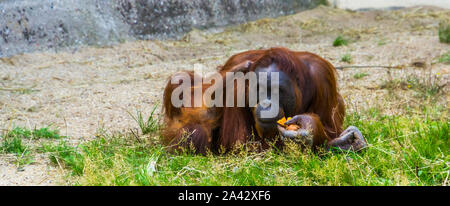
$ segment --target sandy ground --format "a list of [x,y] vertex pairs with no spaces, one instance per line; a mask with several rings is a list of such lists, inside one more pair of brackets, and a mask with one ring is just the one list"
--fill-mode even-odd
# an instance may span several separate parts
[[[440,56],[450,51],[450,45],[438,42],[437,29],[440,21],[450,20],[450,10],[432,7],[416,7],[394,11],[353,12],[323,7],[276,19],[265,19],[233,27],[206,31],[193,30],[180,41],[147,41],[127,42],[111,47],[86,47],[55,53],[54,51],[26,54],[0,59],[0,129],[6,131],[15,126],[35,128],[51,125],[56,128],[74,144],[94,138],[96,133],[102,129],[113,132],[126,132],[138,126],[128,113],[138,110],[148,114],[154,105],[160,105],[163,89],[170,74],[180,70],[192,70],[196,64],[203,66],[213,71],[233,54],[246,50],[281,46],[296,50],[310,51],[319,54],[337,66],[354,65],[383,65],[402,66],[403,69],[389,71],[385,69],[365,68],[339,71],[339,87],[349,110],[382,104],[388,113],[396,113],[395,106],[416,103],[408,97],[408,91],[402,92],[398,101],[386,101],[387,91],[379,87],[381,82],[413,73],[427,77],[434,74],[439,75],[441,84],[448,84],[450,65],[436,63]],[[35,162],[18,169],[12,155],[0,154],[0,185],[46,185],[63,184],[62,173],[59,168],[49,163],[48,158],[42,154],[35,154]],[[339,35],[343,35],[352,40],[348,46],[333,47],[332,42]],[[450,99],[447,85],[441,95],[441,101],[445,106]],[[339,61],[347,53],[351,55],[353,60],[350,64]],[[367,72],[369,76],[356,80],[353,74]],[[425,63],[425,68],[415,68],[411,66],[415,62]]]

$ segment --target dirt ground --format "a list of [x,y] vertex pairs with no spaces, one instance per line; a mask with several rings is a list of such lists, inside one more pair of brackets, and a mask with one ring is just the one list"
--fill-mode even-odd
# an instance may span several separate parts
[[[439,101],[446,106],[449,100],[448,87],[450,66],[438,62],[439,57],[450,51],[450,45],[439,42],[437,33],[439,22],[450,20],[450,10],[433,7],[416,7],[393,11],[354,12],[324,7],[317,8],[290,16],[273,19],[265,19],[227,28],[204,31],[193,30],[180,41],[147,41],[127,42],[111,47],[86,47],[57,52],[51,51],[19,55],[0,59],[0,129],[6,131],[16,126],[20,126],[32,129],[51,125],[59,129],[61,134],[69,137],[70,142],[74,144],[94,138],[96,133],[102,130],[113,132],[126,132],[138,126],[127,112],[135,113],[138,109],[148,115],[154,105],[160,105],[163,90],[169,75],[179,70],[192,70],[196,64],[203,66],[213,71],[233,54],[247,50],[280,46],[302,51],[308,51],[319,54],[336,66],[357,65],[376,65],[399,66],[403,69],[390,70],[378,68],[350,68],[338,71],[340,92],[344,96],[349,111],[381,104],[387,113],[401,115],[401,111],[395,110],[400,105],[416,103],[408,97],[410,91],[400,92],[398,101],[386,101],[388,91],[379,86],[389,78],[397,78],[410,74],[417,74],[424,78],[434,75],[440,76],[440,84],[446,85]],[[47,185],[64,184],[62,179],[64,172],[50,163],[45,155],[36,154],[34,163],[25,166],[19,170],[14,162],[14,156],[0,153],[0,185]],[[339,34],[351,40],[347,46],[333,47],[332,42]],[[341,62],[341,57],[345,54],[351,54],[352,63]],[[357,73],[368,73],[366,77],[359,79],[352,77]],[[414,63],[424,65],[421,67],[413,67]]]

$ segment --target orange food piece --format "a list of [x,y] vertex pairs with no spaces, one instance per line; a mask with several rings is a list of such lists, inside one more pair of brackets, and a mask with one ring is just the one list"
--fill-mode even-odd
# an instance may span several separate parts
[[287,121],[285,117],[282,118],[276,122],[282,126],[284,126],[284,123]]
[[287,126],[283,124],[286,124],[284,123],[291,119],[291,117],[289,117],[287,119],[285,117],[281,118],[281,119],[277,121],[277,123],[284,127]]
[[301,128],[297,125],[293,124],[290,125],[285,128],[288,130],[297,130]]

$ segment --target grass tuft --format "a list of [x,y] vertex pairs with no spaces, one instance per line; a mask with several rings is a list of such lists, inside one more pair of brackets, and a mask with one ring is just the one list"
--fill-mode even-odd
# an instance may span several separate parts
[[10,153],[21,154],[26,151],[26,146],[22,143],[22,139],[21,139],[17,137],[7,138],[9,137],[4,137],[3,141],[2,142],[1,148],[3,152]]
[[58,134],[58,130],[52,130],[47,127],[42,128],[38,129],[29,130],[21,127],[16,127],[12,130],[7,132],[3,135],[1,144],[0,146],[0,150],[6,153],[11,153],[15,154],[16,158],[16,163],[19,169],[24,165],[30,164],[34,162],[34,159],[31,153],[32,147],[23,143],[23,139],[38,139],[42,138],[47,139],[59,139],[63,137]]
[[42,143],[40,147],[36,150],[43,153],[49,153],[49,158],[52,163],[61,167],[71,170],[73,175],[82,175],[84,167],[83,156],[79,151],[77,147],[70,146],[66,141],[62,140],[58,144],[48,143]]
[[386,40],[382,39],[378,41],[377,44],[378,46],[382,46],[387,44]]
[[59,139],[63,137],[59,135],[59,131],[57,130],[53,130],[47,127],[42,128],[38,129],[29,130],[21,127],[15,127],[15,128],[7,133],[6,136],[12,137],[25,138],[30,138],[32,137],[37,139],[41,138],[52,139]]
[[346,45],[348,45],[348,40],[343,37],[339,35],[333,42],[333,46],[336,47]]
[[369,76],[369,74],[364,72],[360,73],[357,73],[353,75],[353,78],[356,79],[360,79],[364,77]]
[[21,138],[17,137],[9,137],[5,135],[4,137],[3,135],[2,141],[0,147],[0,151],[4,152],[5,153],[10,153],[15,154],[16,159],[15,163],[16,163],[19,169],[24,165],[30,164],[34,162],[34,160],[33,156],[32,156],[28,146],[27,146],[23,143]]
[[439,27],[438,34],[440,42],[445,43],[450,43],[450,24],[442,22],[441,22]]
[[329,6],[330,4],[328,0],[319,0],[317,4],[318,5]]
[[439,58],[439,63],[450,64],[450,52],[448,52],[446,53]]
[[350,63],[352,62],[352,58],[350,54],[346,53],[348,54],[346,54],[341,57],[341,61],[343,62]]
[[156,119],[154,114],[157,108],[157,105],[155,105],[152,110],[150,116],[149,114],[148,118],[144,118],[144,116],[141,111],[137,111],[135,116],[130,113],[129,114],[138,124],[138,125],[141,130],[142,134],[149,134],[157,132],[160,128],[160,127],[157,117]]
[[65,136],[59,136],[59,131],[57,130],[51,130],[50,128],[46,127],[38,129],[34,129],[32,133],[34,138],[40,138],[55,139],[59,139]]

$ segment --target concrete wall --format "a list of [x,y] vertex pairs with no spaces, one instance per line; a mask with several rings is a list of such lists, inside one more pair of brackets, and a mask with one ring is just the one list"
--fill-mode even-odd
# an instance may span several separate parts
[[64,48],[79,45],[110,45],[124,40],[177,38],[194,28],[202,28],[219,27],[254,20],[265,17],[275,17],[294,13],[317,6],[323,0],[285,0],[281,1],[275,0],[0,0],[0,57],[39,50]]

